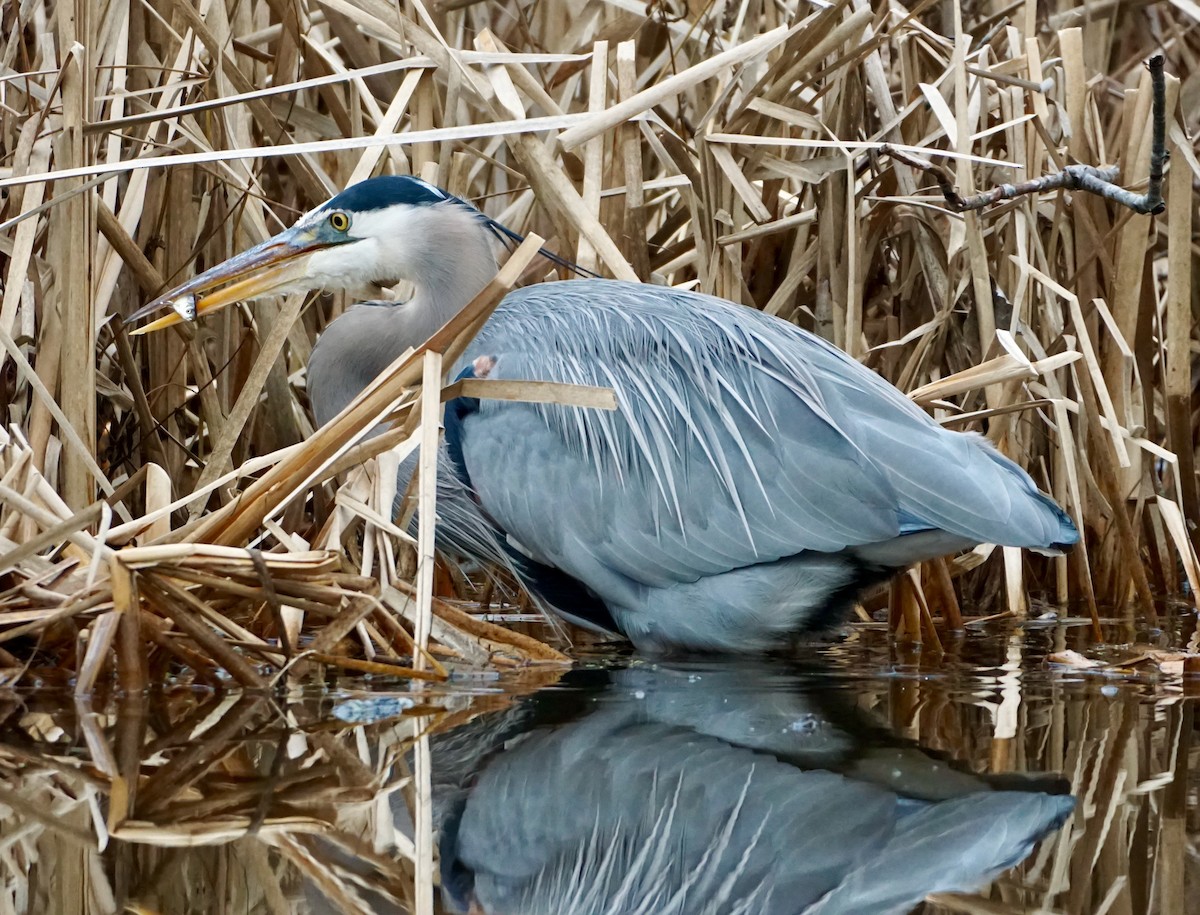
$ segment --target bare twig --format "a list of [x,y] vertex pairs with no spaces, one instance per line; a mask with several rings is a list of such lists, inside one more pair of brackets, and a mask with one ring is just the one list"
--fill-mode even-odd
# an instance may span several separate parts
[[984,192],[965,198],[958,194],[950,174],[941,166],[889,145],[880,150],[896,159],[933,177],[950,206],[958,212],[981,209],[1001,201],[1052,190],[1080,190],[1096,194],[1141,214],[1158,215],[1166,209],[1161,193],[1164,167],[1169,157],[1165,145],[1165,92],[1164,57],[1157,54],[1146,63],[1151,73],[1153,93],[1153,135],[1148,188],[1146,194],[1137,194],[1115,184],[1121,175],[1119,166],[1102,167],[1080,164],[1066,166],[1061,172],[1014,184],[1004,183]]

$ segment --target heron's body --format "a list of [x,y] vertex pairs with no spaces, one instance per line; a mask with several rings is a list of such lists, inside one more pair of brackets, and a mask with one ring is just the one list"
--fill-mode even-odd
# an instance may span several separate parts
[[[639,647],[759,650],[796,631],[828,624],[864,587],[911,563],[985,542],[1057,552],[1078,539],[1070,520],[1021,469],[978,436],[945,431],[886,381],[819,338],[777,318],[717,298],[663,287],[602,280],[578,280],[534,285],[507,295],[454,371],[455,375],[486,356],[490,377],[601,385],[616,391],[617,412],[489,400],[452,403],[438,491],[448,509],[439,520],[438,536],[449,549],[491,560],[520,552],[517,569],[537,593],[540,572],[555,576],[555,609],[587,618],[597,597],[617,624]],[[308,372],[316,420],[327,421],[383,368],[463,307],[495,271],[489,223],[470,206],[409,179],[373,179],[336,197],[288,232],[306,230],[351,201],[375,203],[350,217],[370,244],[333,279],[399,277],[413,280],[417,294],[406,305],[357,305],[329,326],[314,351]],[[314,254],[307,270],[327,282],[338,246]],[[392,247],[404,252],[384,263]]]

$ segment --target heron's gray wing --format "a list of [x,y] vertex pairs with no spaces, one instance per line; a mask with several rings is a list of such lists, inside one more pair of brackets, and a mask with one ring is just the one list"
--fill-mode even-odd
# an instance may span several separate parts
[[489,513],[539,560],[618,591],[621,578],[657,587],[814,550],[828,552],[891,541],[905,533],[939,528],[970,541],[1047,546],[1057,541],[1061,517],[1021,470],[975,438],[946,432],[881,378],[819,339],[780,320],[706,296],[639,284],[589,280],[538,285],[510,294],[472,346],[469,356],[496,356],[494,377],[549,380],[613,387],[621,409],[616,413],[555,406],[485,402],[464,425],[464,453],[472,481]]
[[902,512],[919,524],[976,541],[1034,548],[1073,544],[1079,536],[1071,520],[1053,500],[1039,491],[1029,475],[979,434],[947,431],[882,377],[858,363],[826,341],[790,326],[788,332],[805,338],[807,364],[830,412],[837,417],[843,430],[876,463],[896,491]]
[[[771,338],[774,324],[740,324],[734,306],[697,310],[655,286],[583,281],[531,287],[509,297],[472,346],[468,357],[496,356],[492,377],[547,380],[613,387],[620,407],[615,413],[558,406],[485,402],[463,425],[465,463],[483,506],[540,561],[569,570],[574,559],[651,586],[686,581],[811,550],[838,551],[849,545],[878,542],[900,535],[904,519],[889,481],[828,415],[821,393],[802,362]],[[594,580],[603,570],[589,568],[583,580]]]

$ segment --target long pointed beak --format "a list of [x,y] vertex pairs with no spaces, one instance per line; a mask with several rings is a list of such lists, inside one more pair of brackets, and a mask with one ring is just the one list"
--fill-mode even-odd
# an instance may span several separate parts
[[131,331],[132,335],[148,333],[218,310],[232,303],[281,291],[306,278],[308,262],[312,254],[329,245],[317,241],[310,227],[293,227],[252,248],[217,265],[161,295],[129,316],[124,323],[130,324],[166,307],[172,307],[172,312],[144,326]]

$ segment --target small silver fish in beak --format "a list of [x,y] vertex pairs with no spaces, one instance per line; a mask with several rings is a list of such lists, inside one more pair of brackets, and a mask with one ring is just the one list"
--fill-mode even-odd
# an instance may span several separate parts
[[233,303],[283,291],[307,277],[308,262],[312,254],[335,243],[309,224],[301,224],[288,229],[262,243],[215,266],[166,292],[128,317],[125,323],[130,324],[168,306],[172,312],[130,333],[136,335],[151,332],[185,321],[190,321]]
[[196,320],[197,313],[196,296],[193,294],[186,294],[175,299],[171,303],[172,307],[177,314],[186,321],[191,322]]

